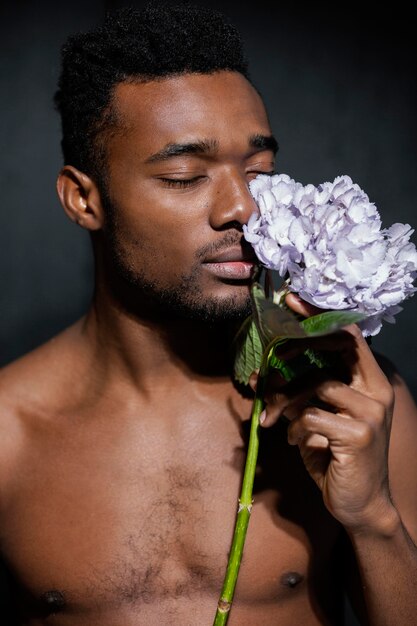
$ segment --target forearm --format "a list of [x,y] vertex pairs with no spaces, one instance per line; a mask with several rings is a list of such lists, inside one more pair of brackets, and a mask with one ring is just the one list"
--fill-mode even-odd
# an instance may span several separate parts
[[397,512],[393,512],[389,519],[386,523],[379,520],[379,527],[348,533],[355,552],[362,581],[363,591],[367,607],[370,626],[393,626],[399,624],[403,626],[415,626],[417,611],[417,549],[410,537]]

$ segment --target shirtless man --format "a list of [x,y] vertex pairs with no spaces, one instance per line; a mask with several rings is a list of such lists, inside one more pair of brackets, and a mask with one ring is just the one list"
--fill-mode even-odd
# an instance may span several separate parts
[[[59,626],[196,626],[212,624],[227,561],[245,455],[251,398],[231,382],[232,334],[250,310],[248,283],[254,257],[242,236],[242,226],[256,208],[247,185],[258,173],[273,173],[276,148],[262,100],[248,78],[236,31],[206,10],[170,8],[112,17],[100,31],[73,38],[66,46],[57,101],[62,117],[65,164],[58,177],[57,191],[68,217],[90,232],[96,261],[96,287],[91,308],[82,319],[43,346],[5,368],[1,374],[0,547],[9,582],[10,623]],[[272,380],[262,438],[253,511],[229,625],[341,625],[343,588],[349,589],[363,624],[412,626],[417,617],[417,505],[417,410],[403,381],[396,373],[388,380],[355,325],[320,346],[340,352],[350,369],[350,385],[335,380],[317,383],[314,393],[338,412],[295,409],[298,398]],[[287,303],[306,316],[313,311],[293,296]],[[284,413],[292,420],[288,427],[276,417]]]

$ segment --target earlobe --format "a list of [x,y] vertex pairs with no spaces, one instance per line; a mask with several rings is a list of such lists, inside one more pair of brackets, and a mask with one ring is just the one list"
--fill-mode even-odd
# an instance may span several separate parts
[[103,225],[103,211],[99,192],[95,183],[91,178],[73,166],[65,165],[58,175],[56,187],[62,205],[69,219],[84,228],[91,231],[101,229]]

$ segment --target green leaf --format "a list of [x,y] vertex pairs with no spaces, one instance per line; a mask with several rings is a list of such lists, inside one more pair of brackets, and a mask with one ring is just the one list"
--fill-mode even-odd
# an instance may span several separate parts
[[355,311],[348,311],[330,311],[307,318],[300,322],[301,325],[308,336],[323,336],[337,331],[347,325],[356,323],[366,318],[366,315]]
[[251,287],[251,295],[253,314],[252,314],[255,325],[256,323],[257,330],[264,349],[266,346],[273,338],[265,327],[263,322],[262,315],[262,304],[267,301],[264,290],[258,282],[254,282]]
[[292,380],[296,375],[294,370],[285,360],[278,358],[274,352],[270,358],[268,363],[269,367],[278,370],[281,375],[288,381]]
[[304,338],[308,336],[306,332],[294,314],[290,311],[280,307],[269,300],[266,300],[260,304],[262,322],[269,335],[271,340],[275,337],[296,338]]
[[263,342],[265,346],[276,337],[295,338],[307,337],[307,334],[298,321],[296,317],[291,311],[276,304],[271,300],[266,298],[263,289],[258,283],[254,283],[251,291],[254,311],[254,317]]
[[[264,351],[273,340],[275,346],[290,339],[304,339],[309,337],[324,336],[335,332],[347,325],[358,322],[364,319],[366,315],[353,311],[328,311],[299,321],[299,317],[287,308],[275,304],[272,299],[267,298],[263,289],[259,283],[254,282],[251,291],[253,314],[245,321],[236,337],[236,347],[234,369],[235,378],[239,382],[247,385],[253,371],[260,368]],[[322,368],[330,365],[328,359],[318,352],[309,348],[304,351],[304,357],[300,357],[300,362],[295,369],[286,362],[273,354],[269,362],[269,367],[276,369],[288,380],[294,379],[301,363],[303,369],[308,364]]]
[[324,355],[317,351],[310,348],[307,348],[304,352],[304,353],[308,358],[311,364],[316,366],[319,368],[323,368],[329,365],[329,360]]
[[236,343],[236,347],[234,367],[234,374],[237,381],[246,385],[248,384],[251,373],[260,367],[263,353],[264,347],[255,322],[251,315],[243,324],[235,339]]

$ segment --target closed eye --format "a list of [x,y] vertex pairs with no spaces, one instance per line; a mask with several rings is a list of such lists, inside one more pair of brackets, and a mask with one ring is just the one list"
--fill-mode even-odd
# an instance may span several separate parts
[[182,188],[189,187],[195,184],[202,179],[202,176],[198,176],[188,179],[184,179],[162,178],[158,179],[163,182],[167,187],[171,187]]
[[268,171],[260,170],[252,170],[247,172],[247,175],[254,177],[258,176],[260,174],[271,176],[272,176],[277,173],[276,172],[275,170]]

